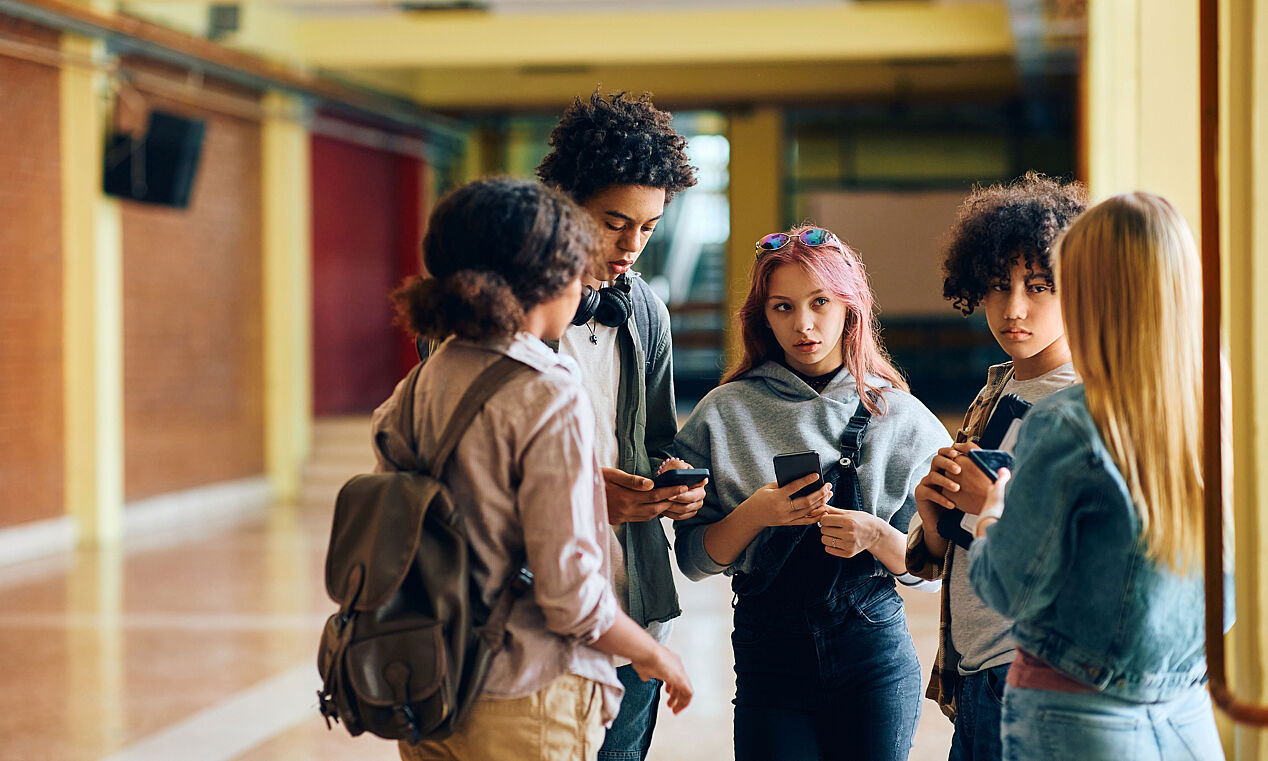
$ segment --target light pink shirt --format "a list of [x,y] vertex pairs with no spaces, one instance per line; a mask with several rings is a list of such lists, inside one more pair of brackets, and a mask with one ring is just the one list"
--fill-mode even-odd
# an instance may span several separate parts
[[[519,374],[489,400],[459,442],[444,475],[455,504],[464,513],[472,550],[472,571],[486,605],[492,606],[503,584],[524,556],[535,578],[533,593],[517,600],[508,619],[508,646],[493,659],[482,697],[511,699],[528,696],[568,672],[603,684],[605,724],[614,719],[622,691],[610,656],[587,646],[612,626],[619,607],[611,588],[604,492],[593,450],[594,418],[576,372],[538,338],[523,332],[513,338],[478,344],[451,338],[432,355],[419,375],[415,400],[415,431],[423,458],[433,453],[450,415],[471,383],[503,353],[539,371]],[[373,413],[374,433],[396,425],[402,388],[399,384],[391,397]],[[379,471],[388,468],[379,454]]]

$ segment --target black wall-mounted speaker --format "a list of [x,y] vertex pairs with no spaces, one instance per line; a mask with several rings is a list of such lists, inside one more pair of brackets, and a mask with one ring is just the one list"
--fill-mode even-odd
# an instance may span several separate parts
[[113,134],[105,150],[103,188],[106,194],[141,202],[183,208],[188,206],[200,156],[206,122],[155,110],[150,113],[147,131],[139,138],[130,134]]

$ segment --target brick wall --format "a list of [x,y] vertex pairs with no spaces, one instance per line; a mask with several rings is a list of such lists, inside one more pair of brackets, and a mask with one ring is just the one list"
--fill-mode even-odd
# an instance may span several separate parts
[[[0,55],[0,229],[0,487],[0,527],[64,515],[63,458],[62,267],[59,140],[59,74],[56,68]],[[59,42],[58,34],[0,15],[0,36],[56,48]]]
[[[147,104],[208,122],[189,209],[181,210],[122,201],[124,308],[125,460],[125,495],[128,500],[260,474],[264,471],[260,139],[260,123],[146,94]],[[206,82],[202,87],[238,102],[256,96]]]

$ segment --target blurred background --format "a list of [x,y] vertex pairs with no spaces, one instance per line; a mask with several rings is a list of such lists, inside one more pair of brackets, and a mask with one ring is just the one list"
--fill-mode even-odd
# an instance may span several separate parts
[[[600,91],[650,92],[687,139],[700,184],[674,199],[637,267],[671,308],[678,404],[683,415],[716,383],[736,344],[731,316],[746,290],[754,239],[806,219],[833,230],[861,252],[877,295],[884,340],[917,395],[953,428],[1000,352],[979,314],[965,320],[941,296],[940,239],[971,186],[1011,180],[1029,169],[1088,183],[1096,199],[1137,187],[1168,195],[1198,233],[1214,218],[1223,253],[1222,310],[1234,381],[1239,623],[1227,640],[1234,688],[1249,699],[1268,699],[1261,612],[1268,607],[1262,473],[1268,473],[1267,311],[1255,288],[1268,285],[1268,0],[282,0],[244,3],[0,0],[0,609],[0,648],[11,665],[0,679],[0,759],[392,758],[390,745],[326,730],[315,715],[313,653],[328,604],[320,581],[333,495],[344,478],[371,466],[368,415],[416,360],[412,341],[392,325],[387,292],[419,268],[418,245],[429,209],[444,191],[487,174],[532,177],[554,123],[573,98]],[[656,736],[654,759],[726,758],[730,752],[729,591],[721,584],[681,582],[687,613],[673,643],[698,665],[700,699]],[[1218,186],[1201,187],[1199,75],[1204,53],[1218,70]],[[937,596],[909,600],[909,613],[926,672],[936,646]],[[951,727],[927,701],[914,758],[944,759]],[[1229,758],[1268,759],[1265,735],[1224,723]],[[1197,15],[1203,2],[1218,6],[1219,40],[1200,46]]]

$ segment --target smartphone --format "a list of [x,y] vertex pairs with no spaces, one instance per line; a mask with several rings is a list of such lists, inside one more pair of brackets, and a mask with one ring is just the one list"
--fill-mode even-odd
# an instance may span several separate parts
[[980,436],[977,443],[984,449],[1002,449],[1009,428],[1026,415],[1032,405],[1014,394],[1005,394],[999,400]]
[[812,484],[801,489],[792,495],[793,500],[813,493],[824,486],[819,455],[814,451],[779,454],[774,457],[774,466],[777,484],[781,487],[785,486],[789,483],[810,474],[816,474],[820,477]]
[[967,452],[968,457],[993,483],[997,478],[999,468],[1012,468],[1014,460],[1011,454],[999,450],[977,449]]
[[664,471],[653,478],[654,488],[660,488],[674,486],[693,486],[710,476],[710,470],[701,468],[692,468],[690,469],[673,469]]

